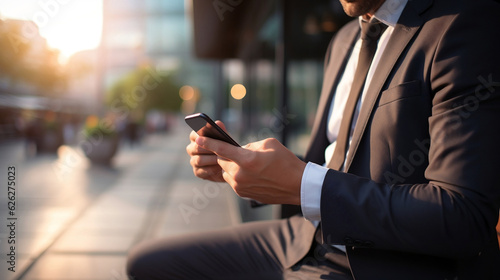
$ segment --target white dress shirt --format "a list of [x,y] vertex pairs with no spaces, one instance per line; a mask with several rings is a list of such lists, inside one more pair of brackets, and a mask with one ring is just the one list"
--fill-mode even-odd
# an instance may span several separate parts
[[[330,109],[326,134],[328,139],[332,143],[325,149],[325,165],[321,166],[311,162],[307,163],[302,177],[301,188],[301,206],[304,217],[316,224],[321,220],[320,204],[321,202],[321,193],[324,179],[329,168],[325,167],[333,155],[342,118],[356,70],[361,43],[361,39],[357,39],[343,74],[336,88],[334,98]],[[373,17],[387,25],[387,28],[378,41],[377,49],[369,69],[361,97],[353,117],[351,135],[358,117],[360,108],[381,57],[394,30],[394,28],[408,0],[386,0]],[[363,18],[359,17],[360,25]]]

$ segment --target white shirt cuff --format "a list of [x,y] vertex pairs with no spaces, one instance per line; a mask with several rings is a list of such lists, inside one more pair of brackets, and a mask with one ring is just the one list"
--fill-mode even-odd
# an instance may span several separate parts
[[322,188],[324,179],[328,170],[328,168],[319,165],[311,162],[308,162],[303,173],[301,184],[301,207],[304,218],[311,221],[321,221],[321,214],[320,209]]

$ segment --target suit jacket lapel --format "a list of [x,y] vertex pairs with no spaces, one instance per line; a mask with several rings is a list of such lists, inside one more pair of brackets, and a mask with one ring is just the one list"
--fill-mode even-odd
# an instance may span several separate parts
[[324,162],[324,146],[328,144],[326,136],[327,119],[334,93],[335,88],[340,78],[347,61],[359,32],[359,26],[356,19],[350,23],[354,26],[348,27],[343,34],[337,34],[335,39],[334,48],[329,50],[323,81],[321,94],[317,112],[316,113],[314,125],[312,131],[312,139],[306,153],[306,161],[311,161],[320,164]]
[[379,64],[377,70],[372,78],[371,82],[361,108],[360,112],[353,134],[345,167],[346,172],[349,169],[373,110],[377,100],[387,79],[400,56],[420,27],[423,21],[419,14],[428,8],[431,1],[408,1],[399,21],[396,25],[392,35],[383,53]]

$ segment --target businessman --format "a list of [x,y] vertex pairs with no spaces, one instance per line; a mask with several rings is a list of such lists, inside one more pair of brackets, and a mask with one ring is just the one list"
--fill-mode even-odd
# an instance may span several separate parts
[[136,279],[390,279],[500,279],[500,252],[495,229],[500,205],[500,128],[500,15],[500,4],[493,0],[340,0],[347,14],[357,18],[337,32],[326,53],[323,86],[309,148],[303,162],[273,138],[249,144],[241,148],[191,133],[188,150],[195,175],[201,178],[228,183],[238,195],[265,203],[300,205],[303,215],[281,220],[250,223],[224,230],[149,242],[138,247],[129,254],[128,273]]

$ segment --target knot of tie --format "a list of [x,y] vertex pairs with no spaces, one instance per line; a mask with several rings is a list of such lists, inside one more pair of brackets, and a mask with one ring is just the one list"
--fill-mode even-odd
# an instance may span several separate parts
[[378,40],[387,27],[387,25],[375,19],[370,22],[367,22],[363,20],[361,22],[361,38],[362,40],[371,41],[378,41]]

